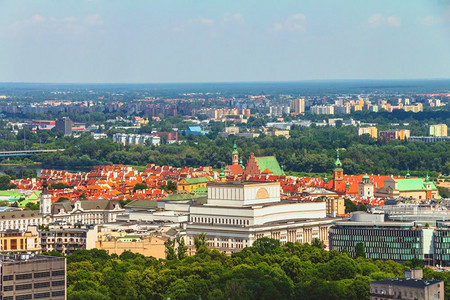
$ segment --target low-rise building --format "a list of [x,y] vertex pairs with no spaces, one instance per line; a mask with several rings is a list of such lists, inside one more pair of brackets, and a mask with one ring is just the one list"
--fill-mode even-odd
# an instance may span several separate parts
[[124,236],[115,238],[111,236],[105,236],[100,240],[96,241],[96,248],[99,249],[106,250],[110,255],[115,254],[119,255],[126,251],[130,251],[134,253],[138,253],[143,255],[147,257],[153,257],[157,259],[162,259],[166,258],[165,251],[165,242],[169,239],[161,236],[151,236],[129,235]]
[[41,249],[39,241],[39,235],[36,226],[30,226],[27,231],[15,230],[7,230],[0,233],[0,252],[4,253],[6,252],[10,252],[34,254],[40,253]]
[[405,270],[405,278],[397,278],[378,281],[370,281],[370,300],[379,300],[402,299],[410,299],[435,300],[444,299],[444,282],[439,280],[431,279],[426,280],[422,279],[423,275],[422,269]]

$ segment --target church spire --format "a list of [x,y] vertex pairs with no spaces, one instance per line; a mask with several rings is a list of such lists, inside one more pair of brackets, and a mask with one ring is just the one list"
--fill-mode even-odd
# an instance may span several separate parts
[[341,168],[342,166],[342,162],[341,164],[339,153],[339,149],[336,149],[336,156],[335,167],[337,168]]

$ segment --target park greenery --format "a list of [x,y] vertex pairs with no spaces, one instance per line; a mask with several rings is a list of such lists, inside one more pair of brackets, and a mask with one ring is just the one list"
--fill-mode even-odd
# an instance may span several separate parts
[[[186,256],[186,247],[183,243],[179,249],[171,248],[176,241],[168,243],[167,259],[157,260],[127,251],[119,255],[109,255],[103,250],[76,250],[67,260],[68,300],[88,299],[171,299],[175,300],[188,299],[196,300],[201,299],[312,299],[334,299],[338,300],[353,299],[358,300],[369,299],[369,285],[370,281],[404,276],[405,269],[413,267],[423,267],[422,261],[413,261],[402,264],[391,261],[372,260],[366,258],[362,245],[358,246],[358,257],[352,258],[346,253],[324,250],[322,242],[316,240],[311,244],[287,243],[281,246],[279,241],[267,238],[258,239],[253,245],[229,256],[216,250],[208,249],[201,238],[196,242],[197,252],[194,256]],[[450,273],[433,271],[429,268],[424,268],[424,279],[435,278],[445,282],[446,299],[450,296]]]

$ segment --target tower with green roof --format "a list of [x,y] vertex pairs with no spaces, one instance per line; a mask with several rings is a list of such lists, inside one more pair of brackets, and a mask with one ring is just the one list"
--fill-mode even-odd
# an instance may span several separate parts
[[336,152],[337,154],[335,163],[334,174],[334,179],[337,180],[343,180],[343,171],[342,164],[340,160],[339,153],[339,149],[337,149]]
[[233,147],[232,158],[232,164],[238,164],[239,162],[239,154],[237,149],[237,145],[235,143]]

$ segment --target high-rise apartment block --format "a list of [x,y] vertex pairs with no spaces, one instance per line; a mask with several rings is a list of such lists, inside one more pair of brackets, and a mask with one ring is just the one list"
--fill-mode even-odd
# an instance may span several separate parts
[[433,136],[438,137],[447,136],[447,130],[448,128],[446,124],[438,124],[434,125],[430,125],[429,128],[429,136]]
[[291,100],[290,106],[291,110],[292,113],[301,114],[303,114],[305,111],[305,99],[303,98],[299,98],[301,99],[297,99]]

